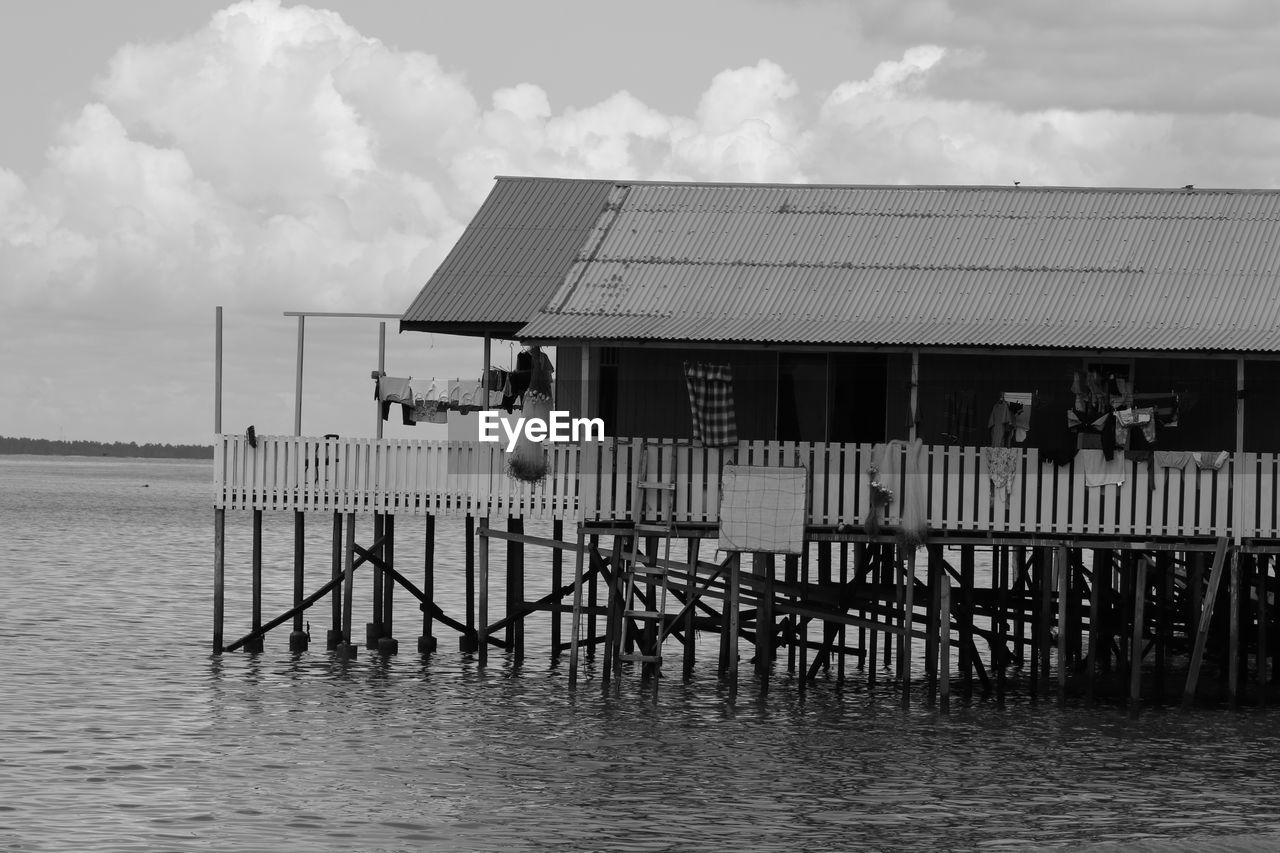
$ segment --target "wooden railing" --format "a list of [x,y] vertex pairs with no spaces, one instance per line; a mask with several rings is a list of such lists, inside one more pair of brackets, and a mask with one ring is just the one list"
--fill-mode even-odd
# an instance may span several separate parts
[[[254,449],[240,436],[220,436],[215,444],[215,505],[229,509],[314,510],[581,519],[587,521],[635,521],[642,450],[648,455],[646,478],[676,482],[675,515],[678,522],[718,523],[720,471],[726,462],[750,465],[805,465],[809,470],[811,525],[860,525],[868,509],[872,446],[784,442],[745,442],[723,451],[674,440],[613,439],[597,443],[548,445],[550,475],[534,487],[506,476],[504,452],[498,444],[396,440],[260,437]],[[1042,464],[1035,449],[1022,450],[1008,500],[995,494],[979,447],[926,446],[921,472],[910,478],[903,472],[891,486],[897,496],[924,489],[930,530],[1044,535],[1085,534],[1131,537],[1184,537],[1233,535],[1233,480],[1239,473],[1242,537],[1280,539],[1280,461],[1276,454],[1248,453],[1218,469],[1154,469],[1145,462],[1129,461],[1124,487],[1086,488],[1076,465]],[[889,505],[886,525],[897,524],[900,499]]]

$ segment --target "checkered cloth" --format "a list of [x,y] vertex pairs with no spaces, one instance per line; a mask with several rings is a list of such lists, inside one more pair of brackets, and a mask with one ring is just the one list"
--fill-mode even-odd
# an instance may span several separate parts
[[735,413],[732,389],[732,370],[730,365],[689,364],[685,362],[684,369],[691,410],[693,439],[708,447],[736,446],[737,440]]

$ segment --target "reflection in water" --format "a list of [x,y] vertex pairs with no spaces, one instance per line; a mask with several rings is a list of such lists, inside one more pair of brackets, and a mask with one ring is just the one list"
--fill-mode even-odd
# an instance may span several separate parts
[[[315,642],[305,655],[287,652],[287,631],[269,637],[264,654],[209,656],[211,536],[207,466],[202,463],[0,457],[0,546],[7,615],[0,622],[6,730],[0,753],[0,849],[217,849],[589,850],[1006,849],[1063,845],[1101,850],[1273,849],[1280,841],[1279,728],[1274,713],[1203,710],[1189,716],[1154,708],[1135,723],[1117,709],[956,699],[947,718],[917,702],[904,711],[893,689],[824,680],[803,693],[781,667],[767,695],[760,695],[746,666],[736,693],[713,676],[717,638],[701,637],[694,680],[665,679],[657,691],[629,676],[602,690],[597,661],[587,662],[577,689],[568,689],[565,667],[547,662],[546,616],[529,625],[530,656],[520,668],[495,651],[484,671],[443,632],[439,654],[427,662],[412,652],[421,616],[404,595],[396,601],[403,654],[385,661],[363,649],[353,663],[341,665],[322,647],[328,602],[309,612]],[[265,615],[281,612],[291,604],[291,519],[267,516]],[[248,525],[228,522],[228,637],[244,630],[248,613]],[[461,616],[461,526],[440,520],[439,577],[446,612]],[[308,575],[328,575],[328,524],[322,519],[308,525]],[[396,533],[403,555],[421,554],[421,531],[402,523]],[[367,576],[357,586],[356,613],[369,612]]]

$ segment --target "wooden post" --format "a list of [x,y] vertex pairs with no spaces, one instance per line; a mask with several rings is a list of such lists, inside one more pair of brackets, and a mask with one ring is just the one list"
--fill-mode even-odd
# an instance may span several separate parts
[[[686,640],[684,648],[683,661],[683,676],[687,679],[692,677],[695,664],[695,643],[694,615],[696,608],[691,604],[686,608],[684,630]],[[689,571],[686,589],[686,596],[691,602],[695,591],[697,574],[697,566],[701,539],[693,538],[688,541],[687,555],[689,566]]]
[[940,628],[940,583],[941,559],[940,546],[929,545],[926,552],[927,556],[926,576],[927,580],[925,651],[926,700],[931,705],[936,701],[937,693],[938,651]]
[[[786,615],[787,633],[790,639],[788,647],[788,673],[794,673],[796,668],[796,657],[797,653],[796,642],[799,632],[799,617],[795,614]],[[793,555],[786,555],[784,559],[784,580],[792,589],[798,581],[798,558]],[[797,596],[790,596],[792,604],[796,604]]]
[[1102,575],[1104,571],[1110,572],[1109,552],[1102,550],[1094,550],[1093,558],[1092,582],[1090,586],[1088,649],[1086,663],[1086,698],[1091,704],[1095,698],[1095,680],[1100,637],[1100,628],[1099,621],[1101,617],[1100,604],[1103,580]]
[[579,524],[577,539],[578,549],[575,561],[574,590],[573,607],[571,618],[570,635],[569,683],[572,688],[576,683],[578,670],[579,650],[579,642],[581,634],[583,581],[584,563],[586,559],[585,548],[585,531]]
[[1238,694],[1240,666],[1240,651],[1239,632],[1240,626],[1241,582],[1240,550],[1235,550],[1230,569],[1230,595],[1228,661],[1228,702],[1231,710],[1236,710],[1238,706]]
[[355,550],[355,512],[347,513],[345,521],[344,572],[342,604],[343,609],[342,626],[342,639],[337,648],[339,660],[345,662],[355,658],[358,647],[352,641],[354,560]]
[[[342,584],[334,587],[331,600],[331,626],[327,634],[326,647],[330,650],[336,649],[344,642],[343,629],[343,591]],[[331,579],[335,579],[341,576],[343,571],[343,515],[336,510],[333,515]]]
[[1199,621],[1182,701],[1183,710],[1189,710],[1194,701],[1200,667],[1201,667],[1216,598],[1222,576],[1228,540],[1224,537],[1218,539],[1213,561],[1208,588],[1205,594],[1201,611],[1198,615]]
[[[524,606],[524,550],[523,543],[506,541],[506,567],[507,573],[506,586],[507,618],[514,617],[506,626],[505,639],[513,654],[513,661],[517,666],[524,661],[524,616],[522,615]],[[523,517],[508,516],[507,526],[509,533],[524,534]]]
[[[251,630],[256,631],[261,628],[262,590],[262,510],[256,508],[253,512],[252,552],[252,605]],[[263,637],[255,636],[244,644],[245,652],[256,653],[263,651]]]
[[939,591],[939,608],[940,614],[938,623],[940,631],[939,654],[939,696],[942,713],[949,713],[950,678],[951,594],[950,579],[944,575],[940,580]]
[[[1034,579],[1037,565],[1034,561],[1037,549],[1032,548],[1032,562],[1028,562],[1026,546],[1015,546],[1012,552],[1013,572],[1008,571],[1010,553],[1007,545],[1002,551],[1002,559],[1005,565],[1005,577],[1002,584],[1012,595],[1021,580],[1026,591],[1025,596],[1019,594],[1016,607],[1012,615],[1013,629],[1014,658],[1020,662],[1027,660],[1028,641],[1026,635],[1030,634],[1031,656],[1035,655],[1035,620],[1028,618],[1029,612],[1033,614],[1036,606],[1034,591]],[[1034,673],[1036,663],[1033,656],[1031,662],[1033,689],[1035,680]],[[1006,598],[1005,619],[1010,619]]]
[[[366,648],[377,649],[379,640],[383,634],[382,617],[382,612],[384,600],[383,591],[384,578],[382,569],[375,564],[372,568],[371,621],[366,624]],[[384,515],[374,512],[373,517],[373,539],[377,543],[376,553],[381,557],[385,552],[383,540],[384,530]]]
[[393,615],[393,596],[395,585],[394,577],[391,573],[394,569],[394,540],[395,518],[394,514],[386,514],[384,518],[384,543],[382,549],[382,558],[388,570],[384,574],[381,632],[377,646],[379,652],[384,655],[398,654],[398,641],[394,638]]
[[1071,572],[1066,545],[1060,545],[1055,548],[1058,577],[1058,639],[1057,643],[1058,687],[1059,706],[1065,707],[1067,679],[1069,664],[1067,650],[1068,626],[1068,604],[1070,597],[1070,582]]
[[225,598],[224,589],[225,567],[225,508],[214,509],[214,530],[213,631],[212,648],[215,655],[223,653],[224,607]]
[[[562,623],[561,604],[562,599],[558,593],[563,585],[562,569],[563,555],[563,550],[557,547],[552,550],[551,559],[551,585],[552,591],[557,593],[554,603],[555,608],[552,612],[550,628],[551,640],[551,659],[553,663],[559,659],[561,642]],[[557,542],[563,541],[563,519],[556,517],[553,521],[552,536]]]
[[1143,556],[1137,560],[1135,577],[1132,640],[1130,655],[1129,682],[1129,710],[1131,716],[1137,716],[1140,705],[1141,676],[1143,652],[1143,636],[1144,604],[1147,581],[1148,558]]
[[[808,646],[807,641],[809,621],[805,616],[797,616],[798,665],[798,672],[800,676],[799,687],[801,691],[805,690],[807,683],[808,661]],[[801,588],[807,587],[809,579],[809,562],[810,544],[807,540],[803,542],[799,565]],[[736,651],[736,636],[733,644]]]
[[484,666],[487,662],[488,630],[488,576],[489,572],[488,559],[489,555],[488,516],[479,518],[478,528],[477,595],[478,595],[477,632],[476,642],[479,666]]
[[469,513],[465,516],[464,531],[465,616],[466,634],[459,638],[460,652],[475,652],[478,648],[476,639],[475,612],[475,517]]
[[[623,614],[626,604],[623,598],[625,591],[622,565],[624,552],[635,550],[627,537],[615,535],[610,562],[610,577],[606,587],[606,615],[604,653],[604,664],[602,684],[608,684],[611,674],[620,674],[622,648]],[[593,599],[591,610],[595,610],[595,603]]]
[[973,660],[970,653],[974,646],[974,614],[973,601],[975,566],[974,546],[962,545],[960,553],[960,597],[963,614],[959,626],[960,649],[959,656],[959,663],[965,698],[971,697],[973,689]]
[[1155,681],[1157,699],[1164,699],[1166,692],[1166,679],[1169,651],[1173,630],[1174,578],[1172,555],[1167,551],[1159,551],[1156,555],[1155,568],[1157,575],[1156,587],[1159,588],[1156,629],[1158,634]]
[[[305,531],[304,511],[294,511],[294,540],[293,607],[299,608],[305,595],[304,586],[304,565]],[[289,647],[291,652],[297,653],[307,650],[309,636],[304,630],[302,609],[298,611],[293,618],[292,630],[289,639]]]
[[773,555],[757,552],[752,554],[752,565],[753,573],[756,577],[757,601],[755,632],[755,670],[758,677],[761,694],[768,692],[772,660],[774,566]]
[[910,700],[912,669],[912,634],[914,623],[914,603],[915,553],[914,548],[907,548],[904,578],[904,591],[902,647],[902,666],[900,677],[902,682],[904,707],[909,706]]
[[[585,651],[585,658],[593,661],[597,638],[598,582],[596,573],[591,573],[588,582],[588,644]],[[599,546],[599,535],[592,534],[589,539],[591,550],[596,551]],[[606,654],[604,678],[608,678],[611,658]],[[616,571],[616,563],[611,560],[608,568],[611,574]],[[618,554],[615,537],[614,557]],[[612,599],[608,598],[607,603],[611,603]],[[606,644],[606,652],[609,650]]]
[[1039,572],[1040,622],[1038,645],[1041,677],[1039,686],[1041,695],[1047,697],[1049,692],[1053,615],[1053,554],[1048,547],[1036,549],[1036,561]]
[[437,650],[437,642],[433,634],[433,620],[431,608],[435,604],[434,597],[434,544],[435,518],[434,514],[428,513],[425,520],[424,559],[424,573],[423,586],[424,602],[422,624],[422,632],[418,640],[418,650],[420,654],[431,654]]
[[[842,611],[847,612],[848,590],[848,542],[841,542],[839,554],[839,583],[841,607]],[[845,675],[845,651],[847,647],[846,634],[847,624],[841,623],[838,629],[838,640],[840,651],[837,663],[837,683],[843,683]],[[770,599],[772,603],[772,589],[769,590]],[[773,574],[771,565],[770,576]]]
[[740,612],[740,594],[741,554],[733,551],[729,560],[729,581],[724,604],[728,617],[725,629],[729,637],[726,675],[731,685],[736,685],[739,656],[739,640],[738,635]]
[[1257,606],[1257,629],[1256,678],[1258,686],[1258,706],[1266,706],[1266,689],[1268,681],[1268,634],[1267,630],[1268,608],[1268,573],[1270,558],[1265,554],[1258,554],[1254,559],[1255,567]]
[[1009,578],[1009,559],[1008,546],[997,546],[993,555],[993,584],[996,588],[996,604],[993,620],[997,641],[993,648],[992,657],[992,666],[996,673],[997,701],[1002,703],[1005,689],[1008,649],[1008,616],[1007,609]]

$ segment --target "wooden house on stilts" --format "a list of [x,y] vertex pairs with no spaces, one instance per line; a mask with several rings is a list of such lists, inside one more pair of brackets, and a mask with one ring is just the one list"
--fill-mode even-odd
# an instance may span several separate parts
[[[736,674],[739,638],[749,641],[762,685],[784,651],[801,684],[851,659],[867,679],[896,678],[909,689],[914,659],[931,698],[947,699],[954,674],[964,689],[1002,692],[1013,674],[1035,693],[1195,698],[1201,673],[1219,675],[1222,698],[1266,700],[1272,683],[1280,533],[1280,253],[1280,191],[926,186],[814,186],[501,178],[458,242],[400,320],[400,329],[510,339],[555,350],[556,409],[604,422],[605,440],[548,445],[550,475],[535,487],[510,480],[498,446],[369,441],[334,456],[364,461],[334,488],[309,487],[287,461],[267,462],[239,436],[219,436],[217,508],[396,515],[464,514],[476,520],[482,585],[489,538],[557,549],[557,571],[546,599],[525,601],[522,580],[500,623],[468,612],[469,639],[483,656],[501,628],[543,609],[553,614],[555,655],[603,645],[605,679],[634,662],[652,672],[665,650],[682,645],[690,668],[695,629],[721,633],[720,669]],[[796,508],[755,475],[801,470],[798,547],[723,549],[729,492],[766,496],[777,519]],[[714,375],[731,393],[732,435],[711,440],[697,426],[696,376]],[[550,541],[488,526],[500,515],[555,518],[557,535]],[[307,438],[267,439],[280,458],[316,456]],[[577,581],[559,574],[559,553],[574,555]],[[573,614],[572,636],[560,642],[561,612]],[[354,553],[349,536],[343,577],[349,585]]]

